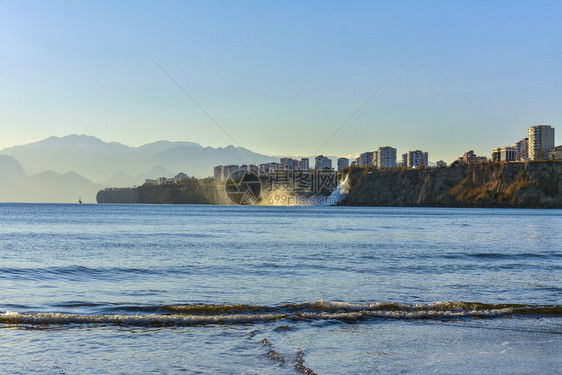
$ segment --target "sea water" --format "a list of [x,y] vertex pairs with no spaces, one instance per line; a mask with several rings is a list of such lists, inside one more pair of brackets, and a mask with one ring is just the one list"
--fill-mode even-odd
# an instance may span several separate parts
[[562,366],[562,210],[407,208],[287,207],[173,205],[106,205],[0,204],[0,373],[52,374],[147,373],[226,374],[395,374],[399,373],[486,374],[560,373]]

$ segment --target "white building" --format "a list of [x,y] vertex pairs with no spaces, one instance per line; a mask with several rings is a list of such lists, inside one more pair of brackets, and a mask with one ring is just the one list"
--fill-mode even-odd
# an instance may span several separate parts
[[537,125],[529,128],[528,133],[528,146],[527,150],[528,154],[528,158],[531,160],[536,160],[547,159],[550,151],[554,146],[554,128],[548,125]]
[[331,169],[332,167],[332,163],[331,159],[322,155],[320,155],[315,157],[315,167],[317,170],[321,170],[325,168]]
[[280,161],[281,169],[290,170],[308,170],[309,168],[309,159],[307,158],[301,158],[301,160],[294,159],[290,158],[281,158]]
[[396,167],[396,149],[389,146],[379,147],[376,157],[377,159],[377,167],[382,168],[391,168]]
[[338,158],[337,161],[338,171],[340,171],[345,168],[349,167],[349,159],[345,158]]
[[516,148],[512,146],[506,146],[504,147],[498,147],[493,149],[492,157],[492,161],[499,162],[506,162],[515,161],[516,159]]
[[376,151],[372,151],[374,152],[367,152],[361,153],[357,159],[356,159],[358,167],[359,166],[364,167],[371,166],[375,166],[376,164]]
[[420,150],[413,150],[415,151],[410,151],[406,154],[402,155],[404,160],[404,155],[406,155],[405,165],[409,168],[418,168],[422,165],[426,167],[428,166],[428,152],[424,152]]

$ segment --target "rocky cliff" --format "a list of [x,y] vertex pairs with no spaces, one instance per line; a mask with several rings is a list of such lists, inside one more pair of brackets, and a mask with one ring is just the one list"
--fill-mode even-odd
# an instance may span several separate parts
[[350,186],[347,199],[340,204],[354,206],[426,206],[449,207],[508,207],[531,208],[562,208],[562,161],[542,161],[540,162],[503,163],[490,163],[474,165],[460,165],[455,167],[414,170],[405,169],[379,170],[372,168],[352,168],[348,169]]
[[223,204],[223,198],[213,181],[209,179],[201,179],[189,178],[178,182],[173,182],[161,184],[147,184],[134,188],[115,188],[100,190],[97,194],[96,198],[98,203],[118,203],[183,204]]
[[[562,161],[542,161],[522,163],[490,163],[475,165],[462,165],[446,168],[433,168],[417,170],[403,169],[380,170],[373,168],[347,168],[349,189],[347,197],[340,205],[359,206],[412,206],[445,207],[481,207],[562,208]],[[190,178],[176,183],[148,184],[135,188],[104,189],[97,193],[97,203],[145,203],[168,204],[231,204],[226,198],[223,187],[218,188],[212,179],[201,179]]]

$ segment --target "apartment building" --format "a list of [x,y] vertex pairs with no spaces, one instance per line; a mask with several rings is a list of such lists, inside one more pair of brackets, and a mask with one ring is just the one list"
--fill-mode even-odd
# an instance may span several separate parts
[[376,163],[377,167],[382,168],[391,168],[396,167],[396,159],[397,151],[395,148],[388,146],[383,146],[385,147],[380,147],[376,153],[376,159],[377,157]]
[[528,142],[527,155],[530,160],[535,160],[548,159],[548,156],[551,149],[554,148],[554,128],[548,125],[536,125],[538,126],[533,126],[528,129]]
[[424,152],[420,150],[414,150],[402,155],[402,159],[403,166],[410,168],[417,168],[422,165],[426,167],[428,166],[428,152]]
[[345,168],[349,167],[349,159],[345,158],[338,158],[337,161],[337,165],[338,171],[340,171]]
[[331,159],[322,155],[319,155],[315,157],[315,167],[317,170],[321,170],[325,168],[331,169],[332,167],[332,163]]
[[357,166],[364,167],[371,166],[375,166],[376,164],[376,151],[372,151],[374,152],[365,152],[360,154],[356,161]]

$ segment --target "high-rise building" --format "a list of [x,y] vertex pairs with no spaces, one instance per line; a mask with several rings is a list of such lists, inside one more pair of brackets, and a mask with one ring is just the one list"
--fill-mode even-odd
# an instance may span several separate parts
[[527,147],[528,158],[531,160],[535,160],[548,159],[549,152],[554,146],[554,128],[548,125],[537,125],[529,128],[528,133],[528,149]]
[[[405,166],[409,168],[417,168],[421,166],[422,165],[426,167],[428,166],[428,152],[424,152],[420,150],[413,150],[415,151],[410,151],[407,153],[406,162]],[[404,153],[403,158],[404,160],[404,156],[405,154]]]
[[376,159],[375,157],[376,151],[372,151],[374,152],[367,152],[361,153],[357,159],[357,165],[363,167],[372,166],[376,165]]
[[349,159],[345,158],[338,158],[337,163],[338,167],[338,171],[340,171],[343,169],[348,167],[349,165]]
[[332,163],[331,159],[322,155],[319,155],[315,157],[315,167],[317,170],[321,170],[325,168],[331,169],[332,167]]
[[309,168],[309,159],[307,158],[301,158],[301,160],[294,159],[290,158],[281,158],[280,161],[280,168],[286,170],[308,170]]
[[389,146],[380,147],[376,153],[377,167],[382,168],[391,168],[396,167],[396,149]]

